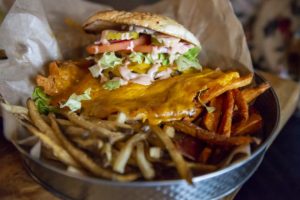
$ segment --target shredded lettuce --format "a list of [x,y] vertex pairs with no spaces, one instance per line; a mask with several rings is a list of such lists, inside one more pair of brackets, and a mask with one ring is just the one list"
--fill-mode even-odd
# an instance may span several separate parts
[[90,100],[91,98],[90,96],[91,88],[87,88],[89,89],[85,90],[83,94],[79,95],[78,95],[74,93],[73,93],[65,103],[60,105],[60,108],[68,107],[72,113],[73,112],[74,112],[80,109],[81,109],[81,101],[86,100]]
[[94,65],[88,68],[90,72],[94,78],[98,78],[101,74],[103,69],[100,67],[102,66],[100,66],[96,64],[97,65]]
[[53,106],[50,106],[50,100],[51,100],[49,96],[48,95],[44,93],[43,89],[40,87],[35,87],[35,88],[32,94],[32,98],[35,103],[36,106],[38,110],[41,114],[48,114],[50,112],[55,112],[56,110],[57,109]]
[[129,56],[129,58],[131,62],[135,62],[139,64],[143,63],[144,62],[144,58],[145,58],[144,54],[139,52],[132,52]]
[[103,84],[103,88],[107,90],[113,90],[119,88],[121,85],[121,81],[119,80],[110,80],[108,81]]
[[[154,62],[154,60],[151,54],[145,54],[138,52],[132,52],[129,56],[129,58],[131,62],[135,62],[139,64],[145,63],[146,64],[153,64]],[[163,65],[168,65],[169,63],[169,58],[168,54],[160,53],[156,56],[158,56],[158,61]]]
[[201,70],[202,68],[197,57],[200,51],[200,49],[196,47],[189,49],[186,53],[182,55],[175,61],[177,66],[178,71],[182,72],[188,69],[193,68]]
[[197,59],[197,57],[200,52],[200,48],[196,47],[190,49],[184,54],[182,55],[184,56],[190,60]]
[[163,65],[168,65],[169,63],[169,58],[168,54],[161,53],[159,54],[158,55],[158,59],[161,63]]
[[144,63],[147,64],[153,64],[154,62],[152,57],[151,54],[146,54],[144,58]]
[[122,64],[122,59],[116,56],[114,52],[107,52],[102,55],[102,56],[98,61],[98,65],[102,67],[103,69],[112,68],[113,68],[118,65]]

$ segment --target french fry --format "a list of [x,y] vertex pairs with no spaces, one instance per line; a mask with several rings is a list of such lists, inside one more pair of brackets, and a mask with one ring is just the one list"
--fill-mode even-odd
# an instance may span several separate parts
[[164,143],[160,140],[156,134],[150,133],[149,134],[147,138],[147,143],[148,141],[151,145],[159,147],[162,149],[165,149],[165,147]]
[[223,97],[221,96],[215,98],[210,101],[210,105],[209,106],[213,107],[216,109],[212,112],[207,112],[203,118],[203,122],[202,122],[205,128],[210,131],[216,132],[218,127],[221,115],[222,109],[222,107]]
[[102,140],[98,139],[83,139],[76,137],[70,139],[80,147],[84,149],[87,149],[93,152],[95,149],[100,150],[103,146],[104,145]]
[[11,113],[16,114],[21,114],[28,115],[28,109],[25,107],[21,106],[11,105],[7,103],[1,103],[2,108]]
[[230,90],[225,93],[225,97],[223,103],[222,113],[222,117],[219,128],[218,129],[218,133],[227,137],[230,137],[231,132],[231,128],[233,115],[234,103],[234,99],[232,91]]
[[248,103],[250,103],[252,101],[261,94],[265,92],[265,91],[271,87],[269,83],[263,83],[253,88],[247,88],[242,90],[241,93],[243,97],[246,101]]
[[153,168],[151,163],[147,160],[145,155],[144,144],[141,142],[140,141],[137,145],[136,152],[136,158],[138,166],[144,177],[144,178],[149,180],[150,179],[154,178],[155,174],[155,172]]
[[105,155],[104,156],[104,166],[110,166],[112,162],[113,157],[112,152],[112,146],[111,144],[107,142],[106,144],[105,142],[101,151],[101,154]]
[[72,143],[70,143],[67,139],[61,132],[55,119],[54,115],[50,115],[51,125],[54,131],[54,132],[61,142],[66,149],[74,158],[78,162],[87,170],[96,176],[119,181],[125,182],[132,181],[138,178],[139,176],[140,175],[134,173],[130,174],[123,175],[117,174],[101,167],[96,163],[85,153],[79,149],[75,147]]
[[5,101],[1,95],[0,93],[0,103],[2,108],[8,112],[12,114],[17,118],[20,120],[23,120],[30,121],[28,114],[28,109],[26,107],[13,105],[10,104],[6,101]]
[[245,135],[249,134],[256,133],[262,128],[262,116],[257,113],[252,113],[249,118],[248,121],[243,121],[237,124],[232,127],[232,131],[233,135]]
[[65,119],[61,119],[57,118],[57,121],[59,125],[64,126],[75,126],[73,125],[75,124],[70,121]]
[[59,140],[58,140],[53,131],[50,127],[43,119],[39,113],[33,100],[29,99],[27,101],[28,112],[30,117],[32,121],[36,128],[37,127],[43,133],[44,133],[52,139],[55,143],[60,144]]
[[146,139],[146,135],[143,133],[138,133],[133,136],[127,141],[125,145],[121,150],[119,154],[113,164],[113,170],[120,173],[124,173],[126,164],[128,160],[129,159],[134,147],[138,142]]
[[153,159],[160,159],[161,155],[162,155],[162,151],[160,147],[150,147],[149,150],[149,157]]
[[175,146],[171,139],[166,135],[164,131],[159,128],[158,126],[151,126],[151,130],[156,134],[165,145],[165,147],[168,151],[175,165],[180,176],[184,179],[189,183],[192,184],[192,178],[191,171],[188,166],[182,155],[179,151]]
[[253,74],[248,74],[248,75],[241,77],[232,81],[228,84],[224,86],[218,85],[214,87],[210,88],[198,97],[200,102],[204,103],[205,104],[212,100],[214,98],[226,92],[227,91],[238,88],[243,87],[250,84],[251,83],[253,78]]
[[91,135],[88,130],[87,130],[83,128],[72,125],[73,126],[67,126],[69,127],[65,128],[65,132],[68,136],[72,136],[75,137],[73,136],[82,137],[87,137]]
[[31,125],[25,122],[22,122],[23,126],[25,126],[31,133],[39,138],[43,143],[44,144],[53,151],[53,153],[58,160],[67,165],[68,165],[81,168],[80,167],[80,166],[69,153],[65,150],[59,145],[51,139],[48,135],[44,134],[37,129]]
[[232,90],[235,103],[235,106],[236,104],[238,110],[238,114],[242,119],[242,121],[247,121],[249,117],[249,110],[247,101],[245,100],[243,96],[239,90],[240,89],[235,89],[233,90]]
[[252,142],[254,142],[252,138],[247,136],[242,136],[230,137],[230,138],[223,136],[225,135],[220,135],[213,132],[208,131],[190,122],[184,121],[174,121],[174,122],[169,123],[173,125],[175,129],[184,133],[190,135],[208,143],[224,146],[238,146],[244,144],[248,144]]
[[84,176],[87,174],[81,169],[76,168],[72,166],[68,166],[67,171],[77,175]]
[[166,125],[163,127],[163,131],[171,138],[173,138],[175,135],[175,131],[174,127]]
[[82,117],[77,115],[76,113],[70,112],[65,112],[65,111],[61,113],[66,116],[70,121],[79,126],[88,130],[93,133],[98,134],[99,137],[108,139],[111,143],[115,143],[114,142],[123,138],[124,138],[124,135],[122,133],[118,132],[114,132],[107,129],[99,125],[86,120]]
[[212,153],[212,149],[209,147],[205,147],[202,151],[198,159],[199,162],[203,163],[207,163],[208,160]]
[[95,118],[88,118],[87,120],[97,124],[100,126],[112,131],[116,131],[120,129],[128,129],[132,130],[132,127],[129,125],[124,123],[120,123],[116,121],[104,120],[99,119]]

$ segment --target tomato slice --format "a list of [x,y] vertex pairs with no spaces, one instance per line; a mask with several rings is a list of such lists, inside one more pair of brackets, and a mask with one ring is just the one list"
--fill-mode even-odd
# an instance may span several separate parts
[[151,45],[141,45],[134,47],[134,51],[144,53],[151,53],[153,49],[153,46]]
[[122,50],[126,50],[130,48],[131,43],[133,43],[133,46],[138,46],[146,44],[149,41],[147,36],[145,35],[141,35],[138,39],[134,40],[130,40],[118,42],[107,45],[98,45],[92,44],[94,45],[89,45],[86,49],[89,54],[95,54],[107,52],[113,52]]

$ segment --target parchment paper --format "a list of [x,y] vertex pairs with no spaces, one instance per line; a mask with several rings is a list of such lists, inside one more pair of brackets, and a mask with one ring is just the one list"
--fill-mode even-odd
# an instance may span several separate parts
[[[0,93],[6,100],[13,104],[24,104],[27,98],[31,96],[34,85],[33,77],[39,73],[44,73],[44,66],[52,60],[57,59],[65,59],[83,56],[84,49],[83,47],[92,41],[93,37],[83,33],[80,28],[80,24],[90,15],[96,11],[109,9],[108,6],[100,5],[78,0],[16,0],[3,22],[0,31],[0,46],[5,49],[8,57],[8,61],[0,61]],[[222,69],[231,69],[236,68],[244,72],[248,70],[252,71],[252,65],[243,30],[241,25],[234,13],[229,0],[165,0],[156,4],[137,8],[137,10],[149,11],[165,15],[173,18],[190,30],[198,37],[202,45],[202,51],[200,57],[201,64],[213,67],[218,67]],[[9,114],[3,112],[4,122],[5,134],[9,139],[18,129],[17,124]]]

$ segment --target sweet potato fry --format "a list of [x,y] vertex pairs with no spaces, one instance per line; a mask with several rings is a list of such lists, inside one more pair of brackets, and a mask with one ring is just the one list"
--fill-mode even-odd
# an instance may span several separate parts
[[220,96],[211,100],[209,106],[213,107],[216,109],[212,112],[207,112],[203,118],[203,122],[202,122],[205,128],[210,131],[216,132],[219,124],[219,121],[221,116],[222,108],[223,97],[221,96]]
[[232,134],[235,135],[245,135],[253,133],[257,133],[262,127],[262,116],[257,113],[252,113],[247,121],[243,121],[239,123],[238,123],[232,127]]
[[227,138],[226,136],[217,134],[215,132],[211,132],[204,129],[190,122],[184,121],[177,121],[169,123],[173,125],[175,129],[191,136],[196,137],[205,142],[218,145],[225,146],[238,146],[244,144],[248,144],[252,142],[254,142],[252,138],[247,136],[239,136]]
[[199,156],[198,161],[202,163],[207,163],[208,160],[211,155],[212,151],[213,150],[209,147],[205,147],[202,151]]
[[222,117],[219,128],[218,129],[218,133],[227,137],[230,137],[231,132],[231,128],[233,115],[234,103],[234,99],[232,91],[231,90],[227,92],[226,91],[223,103],[222,113]]
[[232,90],[234,98],[235,104],[237,107],[238,116],[240,116],[242,120],[243,121],[247,121],[249,117],[249,109],[247,101],[245,100],[243,96],[239,90],[240,89],[235,89],[233,90]]
[[68,141],[66,137],[62,134],[58,125],[55,119],[54,115],[50,115],[51,125],[54,131],[54,132],[68,152],[76,159],[76,161],[80,163],[84,168],[92,173],[97,176],[113,180],[123,181],[124,182],[128,181],[132,181],[138,178],[140,176],[137,174],[129,174],[123,175],[117,174],[101,167],[96,163],[84,152],[77,148],[71,143]]
[[186,180],[187,182],[191,184],[192,182],[192,175],[190,170],[188,166],[182,155],[179,151],[175,146],[171,139],[167,136],[163,130],[162,130],[157,126],[151,126],[151,130],[156,134],[165,145],[165,146],[169,153],[173,161],[174,162],[180,176]]
[[246,101],[248,103],[250,103],[252,101],[261,94],[265,92],[265,91],[271,87],[269,83],[263,83],[253,88],[247,88],[242,90],[241,93],[243,97]]
[[205,104],[212,100],[214,98],[226,92],[227,91],[238,88],[243,87],[250,84],[251,83],[253,78],[253,74],[250,74],[239,78],[232,81],[228,84],[224,86],[217,85],[217,86],[210,88],[198,97],[201,102]]

